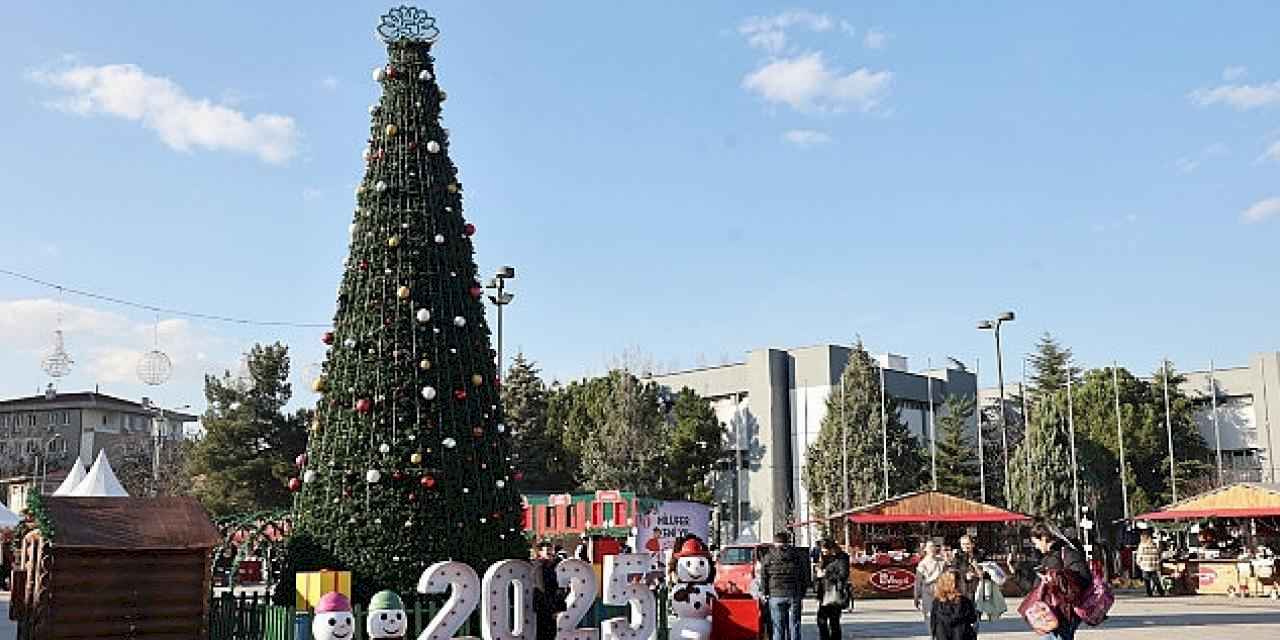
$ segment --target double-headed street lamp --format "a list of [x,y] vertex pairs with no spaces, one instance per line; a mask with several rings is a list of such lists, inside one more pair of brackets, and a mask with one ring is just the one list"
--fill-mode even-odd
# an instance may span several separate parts
[[505,378],[505,372],[503,366],[503,330],[502,326],[503,308],[513,300],[514,294],[505,291],[505,281],[515,277],[515,269],[511,266],[502,266],[497,271],[495,275],[485,287],[494,290],[493,294],[489,296],[489,300],[497,307],[496,323],[497,345],[497,366],[499,378]]
[[1002,323],[1015,320],[1015,314],[1011,310],[1000,313],[994,320],[982,320],[977,325],[978,330],[989,330],[993,331],[995,338],[1000,410],[999,408],[1001,434],[1003,450],[1003,463],[1006,507],[1011,505],[1011,493],[1010,486],[1007,423],[1004,388],[1000,331]]

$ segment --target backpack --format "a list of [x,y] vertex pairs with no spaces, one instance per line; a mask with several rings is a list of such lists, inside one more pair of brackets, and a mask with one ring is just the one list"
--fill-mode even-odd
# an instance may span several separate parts
[[1098,626],[1103,623],[1115,601],[1115,596],[1111,587],[1103,574],[1095,571],[1093,575],[1093,580],[1091,586],[1083,595],[1082,599],[1074,607],[1074,611],[1077,616],[1090,626]]

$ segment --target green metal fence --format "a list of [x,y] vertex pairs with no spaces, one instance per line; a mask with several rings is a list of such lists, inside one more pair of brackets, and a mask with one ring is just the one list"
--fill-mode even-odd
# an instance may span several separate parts
[[[272,605],[268,596],[257,594],[238,594],[225,593],[211,599],[209,618],[210,640],[301,640],[297,635],[299,615],[293,608]],[[409,621],[406,637],[416,637],[442,607],[443,599],[424,599],[411,604],[406,602]],[[603,620],[615,617],[627,617],[628,607],[605,606],[598,602],[579,625],[584,628],[598,627]],[[657,592],[658,614],[657,640],[668,640],[668,601],[665,589]],[[367,613],[362,605],[355,605],[354,610],[356,632],[353,640],[365,640],[365,621]],[[476,611],[459,631],[459,635],[480,637],[480,616]],[[302,617],[309,621],[309,615],[303,612]]]

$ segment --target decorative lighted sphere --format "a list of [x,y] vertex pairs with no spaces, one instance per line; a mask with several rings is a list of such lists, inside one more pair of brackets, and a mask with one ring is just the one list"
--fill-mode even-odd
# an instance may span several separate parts
[[371,149],[367,147],[362,151],[362,158],[365,162],[369,161],[372,155]]
[[313,470],[306,470],[303,475],[303,483],[310,483],[314,482],[317,473]]
[[497,480],[494,485],[498,488],[504,488],[506,484],[504,480]]
[[372,75],[373,79],[377,82],[383,82],[386,78],[386,71],[384,67],[378,67],[373,70]]
[[454,316],[453,323],[458,327],[464,327],[466,324],[466,319],[462,316]]
[[385,181],[379,180],[375,185],[375,190],[378,192],[385,192],[387,188],[387,185]]
[[431,320],[431,314],[429,310],[425,308],[421,308],[416,312],[415,316],[418,322],[425,323]]
[[429,70],[424,69],[419,72],[418,77],[419,81],[427,81],[431,80],[433,76]]
[[428,152],[433,154],[438,153],[441,149],[440,145],[436,140],[432,140],[427,143],[426,147]]
[[410,294],[410,288],[406,285],[401,285],[397,290],[397,297],[403,300],[409,298]]
[[301,489],[302,483],[299,478],[291,478],[288,482],[288,487],[289,491],[293,492],[297,492]]
[[435,388],[431,386],[424,386],[421,392],[422,396],[427,400],[432,400],[436,398],[437,392]]
[[142,356],[137,366],[137,376],[145,384],[154,386],[162,384],[168,381],[172,373],[172,364],[170,359],[164,352],[154,349]]
[[446,188],[449,193],[454,193],[454,194],[458,193],[459,189],[459,185],[456,183],[449,183]]
[[419,363],[420,369],[425,370],[429,370],[431,367],[431,362],[427,359],[423,358]]
[[395,124],[389,124],[385,127],[384,131],[387,137],[391,137],[395,136],[398,131],[398,129]]
[[397,235],[393,235],[388,238],[387,243],[389,247],[394,248],[399,246],[400,242],[400,237]]
[[323,377],[319,377],[312,381],[311,387],[314,393],[323,393],[326,388],[326,382]]
[[442,443],[444,447],[451,449],[455,447],[457,443],[455,439],[451,437],[443,439]]
[[379,444],[379,452],[383,454],[387,454],[390,450],[390,446],[386,443]]
[[423,457],[421,453],[414,452],[416,453],[411,454],[410,459],[411,464],[417,465],[422,463]]
[[445,240],[445,237],[441,234],[437,234],[434,236],[434,240],[436,244],[444,244]]
[[472,374],[471,381],[474,386],[479,386],[483,385],[484,379],[480,374]]
[[367,483],[373,484],[379,482],[381,478],[381,472],[375,469],[371,469],[366,472],[365,478]]

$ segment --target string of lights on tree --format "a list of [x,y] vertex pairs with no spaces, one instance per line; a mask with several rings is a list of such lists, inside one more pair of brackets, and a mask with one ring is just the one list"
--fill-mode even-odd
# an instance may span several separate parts
[[333,328],[320,338],[328,348],[321,374],[312,389],[321,394],[306,453],[298,458],[299,477],[292,479],[299,529],[330,545],[333,553],[370,584],[411,591],[422,569],[435,560],[454,559],[476,566],[521,554],[520,498],[513,485],[520,476],[511,464],[510,438],[502,422],[496,366],[485,317],[472,240],[478,229],[462,216],[462,185],[448,153],[449,137],[438,118],[447,94],[437,85],[431,47],[439,33],[427,12],[402,6],[384,15],[378,31],[387,47],[388,63],[373,70],[372,78],[382,89],[381,99],[369,107],[370,133],[363,154],[367,169],[358,189]]

